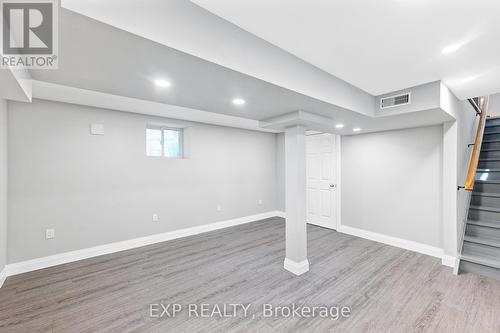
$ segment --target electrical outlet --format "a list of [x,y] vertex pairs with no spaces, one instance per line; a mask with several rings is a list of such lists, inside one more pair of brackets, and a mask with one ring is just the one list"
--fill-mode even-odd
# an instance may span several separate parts
[[222,206],[221,205],[217,205],[217,211],[221,211],[222,210]]
[[262,199],[259,199],[258,202],[259,205],[262,205],[263,203]]
[[46,229],[46,239],[51,239],[55,238],[55,229]]
[[159,215],[157,214],[153,214],[152,217],[152,221],[154,222],[158,222],[159,220]]

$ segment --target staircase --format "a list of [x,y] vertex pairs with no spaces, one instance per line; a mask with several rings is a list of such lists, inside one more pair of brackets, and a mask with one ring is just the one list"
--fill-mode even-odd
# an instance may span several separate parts
[[460,261],[459,272],[471,272],[495,278],[500,280],[500,119],[488,119],[485,126],[475,183],[471,199]]

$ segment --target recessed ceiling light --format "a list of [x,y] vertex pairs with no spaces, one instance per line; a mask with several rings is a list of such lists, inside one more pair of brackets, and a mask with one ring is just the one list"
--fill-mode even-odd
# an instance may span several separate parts
[[236,105],[243,105],[247,102],[244,99],[240,98],[237,98],[233,99],[232,103]]
[[170,85],[172,84],[168,81],[161,79],[159,79],[154,81],[155,85],[156,85],[163,88],[168,87],[172,86]]
[[353,128],[353,132],[357,132],[361,131],[361,128],[357,127],[355,128]]
[[339,129],[344,127],[345,125],[340,123],[338,125],[337,123],[335,127]]
[[444,48],[443,48],[441,52],[444,54],[446,54],[454,52],[460,49],[463,45],[463,43],[457,43],[449,45]]

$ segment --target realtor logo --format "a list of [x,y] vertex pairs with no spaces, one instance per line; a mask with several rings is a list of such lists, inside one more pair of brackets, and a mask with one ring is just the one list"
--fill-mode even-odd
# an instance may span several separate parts
[[26,1],[0,0],[1,7],[2,29],[1,36],[2,40],[1,67],[49,69],[53,69],[57,68],[58,20],[58,2],[55,0],[38,0]]

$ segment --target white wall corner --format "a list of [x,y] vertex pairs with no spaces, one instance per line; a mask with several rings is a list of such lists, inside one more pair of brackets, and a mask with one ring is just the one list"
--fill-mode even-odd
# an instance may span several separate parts
[[457,120],[462,117],[463,108],[461,107],[461,103],[460,99],[456,97],[454,93],[440,80],[439,90],[440,94],[439,98],[440,108],[447,113],[452,117]]

